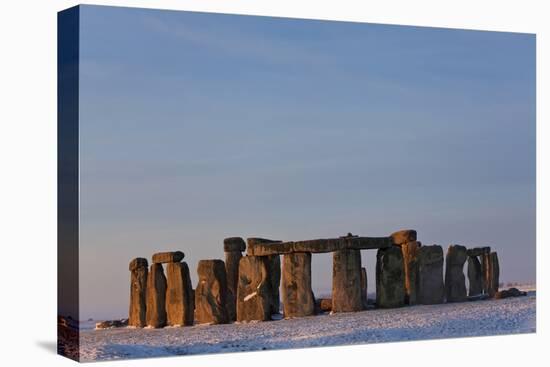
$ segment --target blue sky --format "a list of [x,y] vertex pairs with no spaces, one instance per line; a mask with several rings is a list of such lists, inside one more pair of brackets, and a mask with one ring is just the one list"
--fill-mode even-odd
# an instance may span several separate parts
[[[196,263],[203,258],[223,258],[222,238],[236,236],[293,240],[339,236],[348,233],[380,237],[402,228],[416,228],[423,244],[490,245],[499,252],[502,281],[535,281],[535,35],[520,34],[168,11],[88,6],[81,9],[80,144],[81,232],[80,236],[81,316],[98,318],[121,317],[127,315],[129,284],[128,261],[137,256],[148,257],[156,251],[176,249],[184,251],[196,284]],[[313,256],[314,292],[330,291],[332,268],[330,254]],[[364,251],[362,257],[369,276],[369,291],[374,291],[374,251]]]

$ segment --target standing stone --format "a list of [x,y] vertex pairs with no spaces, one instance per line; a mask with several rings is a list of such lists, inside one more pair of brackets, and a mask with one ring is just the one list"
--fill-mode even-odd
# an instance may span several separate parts
[[436,304],[443,303],[444,299],[443,265],[443,251],[441,246],[435,245],[430,246],[422,246],[418,251],[417,257],[418,261],[417,286],[417,303],[422,304]]
[[313,315],[315,310],[315,303],[311,285],[311,253],[292,253],[283,255],[282,280],[283,313],[285,318],[300,317]]
[[239,264],[239,277],[237,293],[237,321],[250,321],[254,320],[263,321],[271,320],[271,294],[270,283],[268,273],[268,261],[267,257],[251,256],[242,257]]
[[236,320],[236,306],[237,292],[239,272],[239,261],[241,260],[242,256],[241,252],[235,251],[225,252],[225,264],[227,276],[227,286],[228,290],[227,295],[227,306],[228,316],[231,322],[232,321]]
[[363,309],[366,309],[368,304],[368,299],[367,274],[366,270],[363,266],[361,269],[361,298]]
[[234,322],[236,319],[236,308],[237,286],[238,280],[239,262],[242,256],[242,252],[246,250],[246,245],[244,241],[241,237],[224,238],[225,265],[227,277],[227,286],[228,290],[227,295],[227,308],[229,320]]
[[490,294],[491,276],[491,266],[490,255],[489,253],[485,253],[481,255],[481,259],[482,281],[482,288],[483,294]]
[[498,257],[496,252],[491,252],[489,256],[490,266],[490,288],[489,293],[490,297],[494,297],[497,292],[498,292],[499,288],[499,277],[500,273]]
[[400,245],[403,257],[404,264],[405,282],[405,303],[412,305],[417,304],[417,280],[418,266],[417,257],[418,251],[422,244],[418,241],[413,241]]
[[268,255],[267,260],[268,277],[270,285],[270,309],[271,314],[280,314],[280,296],[279,292],[281,275],[281,264],[280,255]]
[[468,257],[468,270],[469,290],[468,294],[471,298],[471,296],[477,296],[482,294],[482,275],[481,264],[477,257]]
[[404,266],[402,253],[400,248],[394,246],[389,248],[379,249],[377,253],[376,274],[376,299],[377,307],[384,308],[390,308],[404,306],[405,292]]
[[147,286],[146,297],[147,301],[146,318],[147,326],[156,328],[160,328],[166,326],[166,314],[165,305],[166,297],[167,281],[163,271],[163,267],[161,263],[152,263],[147,279]]
[[350,249],[344,249],[333,252],[333,256],[332,305],[332,312],[354,312],[363,310],[361,282],[361,257],[360,250]]
[[174,263],[168,263],[166,270],[167,283],[166,302],[167,324],[171,326],[184,326],[193,325],[194,319],[193,294],[189,269],[187,263],[183,262],[178,262]]
[[462,302],[466,300],[466,289],[464,272],[463,271],[464,265],[467,259],[467,251],[466,247],[459,245],[449,245],[447,253],[445,263],[446,268],[445,273],[445,293],[447,302]]
[[146,294],[148,270],[148,266],[147,259],[143,258],[135,258],[130,262],[129,269],[131,273],[130,301],[129,312],[129,320],[128,322],[129,326],[140,327],[146,327]]
[[200,260],[197,267],[198,279],[198,283],[195,292],[195,317],[198,323],[221,324],[228,323],[229,321],[226,305],[227,305],[227,282],[225,266],[223,260]]

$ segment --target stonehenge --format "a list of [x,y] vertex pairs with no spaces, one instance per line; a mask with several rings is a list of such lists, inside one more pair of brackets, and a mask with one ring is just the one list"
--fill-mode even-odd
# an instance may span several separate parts
[[[161,252],[152,255],[150,267],[146,258],[137,257],[129,262],[130,279],[129,326],[159,328],[167,326],[191,326],[195,324],[222,324],[234,322],[268,321],[281,310],[281,295],[283,318],[290,318],[310,316],[323,312],[338,313],[368,310],[367,287],[367,271],[361,264],[361,250],[377,250],[375,274],[376,295],[375,308],[394,308],[407,305],[470,301],[491,298],[498,299],[524,294],[515,290],[499,291],[500,267],[497,253],[486,247],[467,248],[460,245],[449,245],[445,257],[442,247],[437,245],[425,246],[419,241],[415,230],[407,229],[395,232],[386,237],[362,237],[349,234],[341,237],[286,242],[257,237],[247,238],[246,242],[240,237],[228,237],[223,240],[224,259],[199,260],[197,268],[198,282],[193,290],[189,268],[181,251]],[[311,263],[313,254],[332,252],[332,294],[316,300],[312,288]],[[467,261],[468,267],[465,275],[464,266]],[[466,274],[469,280],[466,288]]]
[[198,278],[198,283],[195,292],[195,317],[198,323],[219,324],[224,324],[229,322],[227,307],[227,281],[225,265],[222,260],[212,259],[214,260],[200,260],[197,268]]
[[129,315],[128,322],[129,326],[138,327],[146,327],[146,295],[148,271],[148,263],[146,258],[134,258],[129,265],[129,269],[131,273],[130,300]]
[[459,245],[450,245],[448,248],[445,261],[445,294],[447,302],[461,302],[465,301],[467,296],[465,278],[463,270],[464,265],[467,259],[467,251],[466,247]]

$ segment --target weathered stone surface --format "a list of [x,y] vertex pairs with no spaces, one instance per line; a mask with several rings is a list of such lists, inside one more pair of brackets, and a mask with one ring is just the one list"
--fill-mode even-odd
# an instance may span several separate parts
[[166,314],[165,307],[167,283],[162,264],[158,263],[152,263],[147,279],[147,285],[146,298],[147,302],[146,309],[146,320],[147,326],[158,328],[166,326]]
[[473,257],[478,256],[480,256],[484,254],[489,254],[491,249],[490,247],[475,247],[477,248],[472,248],[467,250],[467,256]]
[[270,292],[271,298],[270,302],[270,306],[271,314],[280,314],[280,294],[279,292],[281,276],[281,264],[280,255],[271,255],[266,257],[267,259],[267,265],[268,277],[271,291]]
[[227,252],[231,252],[235,251],[237,252],[241,252],[245,251],[246,247],[246,245],[244,241],[241,237],[232,237],[228,238],[224,238],[224,251]]
[[129,324],[129,320],[127,319],[122,319],[118,320],[108,320],[100,322],[95,323],[95,329],[108,329],[124,327],[129,326],[134,326]]
[[362,310],[363,306],[362,300],[361,281],[361,256],[359,250],[351,249],[346,249],[333,252],[332,298],[332,312],[354,312]]
[[482,276],[481,263],[477,257],[468,257],[468,273],[469,287],[468,296],[472,297],[482,294]]
[[226,306],[227,304],[227,282],[225,266],[223,260],[200,260],[197,267],[198,279],[198,283],[195,292],[195,318],[199,324],[203,323],[216,324],[221,324],[228,323],[229,319]]
[[265,321],[271,319],[271,292],[268,274],[268,261],[267,257],[247,256],[240,259],[239,267],[239,277],[237,295],[237,321],[250,321],[254,320]]
[[398,245],[407,244],[405,243],[413,242],[417,240],[417,234],[416,230],[408,229],[410,230],[402,230],[392,233],[390,236],[393,242],[393,244]]
[[168,263],[166,270],[167,285],[166,302],[167,324],[171,326],[182,326],[193,325],[194,320],[193,293],[189,269],[187,263],[182,262],[176,263]]
[[405,293],[404,264],[401,249],[393,245],[392,247],[378,250],[377,254],[376,273],[376,303],[378,307],[385,308],[399,307],[404,305]]
[[490,284],[489,295],[492,297],[498,292],[499,288],[499,277],[500,273],[498,257],[496,252],[491,252],[489,256],[490,266]]
[[445,264],[446,268],[445,273],[445,294],[447,302],[464,302],[467,298],[465,281],[464,270],[463,272],[464,265],[468,257],[466,247],[459,245],[450,245],[447,252]]
[[163,263],[178,262],[182,261],[184,257],[184,253],[180,251],[175,251],[173,252],[165,252],[157,253],[153,254],[152,258],[152,262],[155,263]]
[[316,301],[318,305],[319,311],[320,312],[331,312],[332,308],[332,298],[321,298]]
[[418,271],[417,256],[418,251],[422,244],[418,241],[413,241],[400,245],[403,257],[404,265],[405,287],[405,303],[412,305],[417,304],[417,275]]
[[129,270],[132,271],[138,268],[143,267],[147,268],[148,267],[148,263],[147,259],[137,257],[139,258],[134,258],[129,264]]
[[292,253],[283,255],[282,278],[283,313],[285,318],[300,317],[313,315],[315,310],[315,305],[314,298],[311,286],[311,253]]
[[258,239],[247,239],[248,245],[247,254],[257,256],[264,256],[278,254],[301,253],[321,253],[332,252],[345,249],[371,249],[386,248],[392,246],[392,241],[390,237],[359,237],[353,236],[351,237],[346,237],[327,239],[318,239],[301,241],[281,242],[276,242],[268,243],[257,241],[250,241]]
[[435,245],[430,246],[423,246],[418,250],[417,257],[418,264],[417,283],[417,303],[422,304],[434,304],[443,303],[444,299],[443,265],[443,251],[441,246]]
[[367,288],[368,283],[366,268],[362,267],[361,270],[361,298],[363,310],[367,308],[368,300],[367,296],[368,294],[368,286]]
[[511,288],[507,290],[498,291],[495,293],[494,298],[498,299],[502,299],[511,297],[526,296],[528,292],[521,291],[516,288]]
[[491,268],[490,255],[489,253],[485,253],[480,256],[481,260],[482,280],[482,288],[483,294],[490,294],[491,282]]
[[139,327],[144,327],[147,325],[146,316],[146,291],[147,287],[148,267],[147,260],[142,258],[136,258],[131,261],[129,267],[131,271],[130,301],[129,310],[129,320],[128,322],[130,326]]
[[[266,255],[268,259],[267,266],[268,276],[270,281],[271,293],[271,314],[280,314],[280,295],[279,291],[281,279],[281,262],[279,254]],[[248,250],[247,252],[250,256],[254,249],[264,248],[272,246],[280,246],[281,241],[262,238],[248,238],[247,240],[248,246]]]
[[229,252],[225,252],[225,263],[227,279],[227,286],[228,290],[227,295],[227,308],[228,316],[230,321],[236,321],[236,307],[237,293],[239,273],[239,262],[242,257],[241,251],[231,251]]

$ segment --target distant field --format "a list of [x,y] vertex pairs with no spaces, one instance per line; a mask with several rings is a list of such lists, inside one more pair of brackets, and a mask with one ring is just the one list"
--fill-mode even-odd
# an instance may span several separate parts
[[191,327],[155,329],[133,329],[129,328],[98,330],[86,330],[81,332],[81,360],[86,361],[183,355],[277,349],[400,341],[475,336],[484,336],[535,332],[536,318],[536,293],[533,285],[516,286],[530,292],[524,297],[435,305],[423,305],[384,310],[380,309],[331,315],[327,314],[295,319],[243,324],[211,325],[196,325]]

